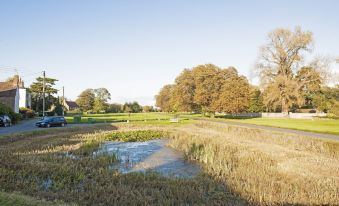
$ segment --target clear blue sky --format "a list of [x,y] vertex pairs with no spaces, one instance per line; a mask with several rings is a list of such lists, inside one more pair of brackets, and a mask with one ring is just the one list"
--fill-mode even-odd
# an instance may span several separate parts
[[[59,79],[57,87],[65,86],[66,96],[74,100],[83,89],[90,88],[107,87],[111,93],[113,102],[120,102],[138,100],[142,103],[152,103],[154,96],[164,84],[172,83],[177,75],[185,68],[190,68],[198,64],[213,63],[222,67],[235,66],[241,74],[248,76],[258,54],[258,49],[264,42],[268,32],[278,27],[293,28],[297,25],[314,33],[315,49],[314,54],[339,55],[339,1],[314,0],[238,1],[218,1],[180,0],[158,1],[123,0],[119,1],[51,0],[34,1],[0,0],[0,68],[17,68],[28,84],[35,76],[30,73],[46,70],[47,75]],[[9,76],[12,71],[0,70],[0,80]]]

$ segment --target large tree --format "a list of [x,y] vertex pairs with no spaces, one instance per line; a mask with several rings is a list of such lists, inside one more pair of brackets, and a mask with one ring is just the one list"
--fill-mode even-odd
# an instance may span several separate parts
[[93,107],[93,111],[98,112],[106,112],[106,111],[108,107],[108,100],[112,99],[111,98],[111,95],[107,89],[105,88],[99,88],[94,90],[95,98]]
[[156,96],[157,100],[157,106],[161,107],[163,111],[169,111],[200,112],[213,114],[217,111],[222,112],[236,113],[245,111],[249,103],[249,85],[246,77],[238,75],[237,70],[233,67],[222,69],[212,64],[206,64],[204,65],[199,65],[191,69],[185,69],[176,79],[174,85],[168,85],[162,88],[158,96]]
[[81,111],[87,112],[88,111],[93,109],[95,98],[95,94],[93,89],[87,89],[81,92],[81,93],[76,100],[76,102],[79,106]]
[[[30,86],[30,90],[32,97],[32,108],[35,108],[35,111],[38,112],[42,111],[43,107],[43,84],[44,80],[43,77],[38,77],[35,82],[33,82]],[[53,104],[57,102],[57,98],[53,96],[59,91],[55,88],[54,88],[56,80],[57,82],[58,80],[57,79],[46,77],[45,80],[45,108],[46,110],[52,106]]]
[[225,77],[225,73],[218,67],[212,64],[206,64],[204,65],[198,65],[192,69],[192,74],[195,80],[195,84],[194,103],[198,105],[201,109],[203,113],[213,113],[216,111],[213,103],[218,97],[227,77]]
[[223,81],[221,82],[221,86],[220,90],[215,91],[215,98],[213,98],[212,105],[213,111],[223,112],[230,113],[240,113],[246,111],[249,105],[250,95],[250,86],[246,77],[239,75],[236,69],[232,67],[223,70]]
[[95,112],[105,112],[108,108],[108,102],[111,98],[111,94],[109,92],[106,88],[100,88],[96,89],[87,89],[82,92],[78,97],[76,101],[82,111],[89,111],[91,110]]
[[313,40],[312,37],[312,33],[308,31],[302,31],[300,27],[298,27],[293,31],[287,29],[279,28],[269,33],[268,37],[268,41],[261,49],[260,55],[257,66],[261,82],[265,88],[265,95],[264,97],[266,105],[276,107],[280,106],[283,112],[287,113],[293,104],[301,104],[302,95],[299,91],[302,86],[298,83],[299,81],[295,78],[295,74],[304,58],[304,52],[309,52],[311,49]]
[[194,75],[190,69],[184,69],[182,73],[175,79],[175,83],[173,87],[172,94],[172,110],[177,111],[186,111],[184,112],[200,111],[200,107],[194,101],[195,90],[196,88]]
[[162,109],[160,110],[164,112],[169,112],[173,111],[173,100],[172,102],[173,95],[172,90],[173,92],[174,85],[164,85],[166,86],[162,87],[158,95],[156,95],[156,106]]

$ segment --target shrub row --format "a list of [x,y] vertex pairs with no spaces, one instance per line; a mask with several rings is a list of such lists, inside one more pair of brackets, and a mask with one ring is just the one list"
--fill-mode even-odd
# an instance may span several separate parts
[[16,123],[20,120],[22,119],[22,115],[14,112],[11,108],[6,105],[2,103],[0,103],[0,115],[7,115],[11,118],[12,122],[12,123]]

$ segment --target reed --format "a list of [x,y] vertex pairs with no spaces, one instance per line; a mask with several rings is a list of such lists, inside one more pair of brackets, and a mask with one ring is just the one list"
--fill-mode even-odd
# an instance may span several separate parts
[[239,195],[244,198],[252,204],[269,205],[297,204],[306,205],[339,205],[339,160],[338,150],[339,142],[327,140],[314,139],[293,135],[289,135],[281,133],[273,133],[263,130],[259,130],[242,127],[227,126],[216,123],[200,123],[176,129],[171,135],[171,146],[183,151],[187,158],[201,163],[209,175],[222,182],[230,188],[234,193]]
[[[49,201],[44,205],[51,205],[55,201],[62,201],[64,205],[72,204],[85,205],[205,205],[209,204],[218,205],[247,205],[246,201],[230,193],[227,187],[204,174],[192,179],[167,178],[151,172],[122,174],[110,167],[118,159],[113,155],[92,155],[103,141],[111,140],[128,141],[142,141],[162,137],[166,134],[157,126],[122,124],[110,129],[92,127],[84,130],[56,130],[52,132],[37,133],[6,138],[0,140],[0,191],[10,195],[20,192],[25,197],[29,196],[34,204],[36,199],[44,199]],[[30,205],[21,202],[21,196],[13,196],[10,201],[8,195],[0,195],[0,202],[12,205]],[[164,130],[170,128],[165,126]]]

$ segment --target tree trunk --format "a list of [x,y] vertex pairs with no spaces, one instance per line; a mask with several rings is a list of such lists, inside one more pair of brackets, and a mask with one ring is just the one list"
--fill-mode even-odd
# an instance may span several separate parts
[[286,98],[283,98],[282,101],[282,113],[286,115],[287,116],[289,111],[289,107],[287,103]]
[[39,106],[39,97],[37,95],[36,100],[36,110],[34,111],[38,112]]

